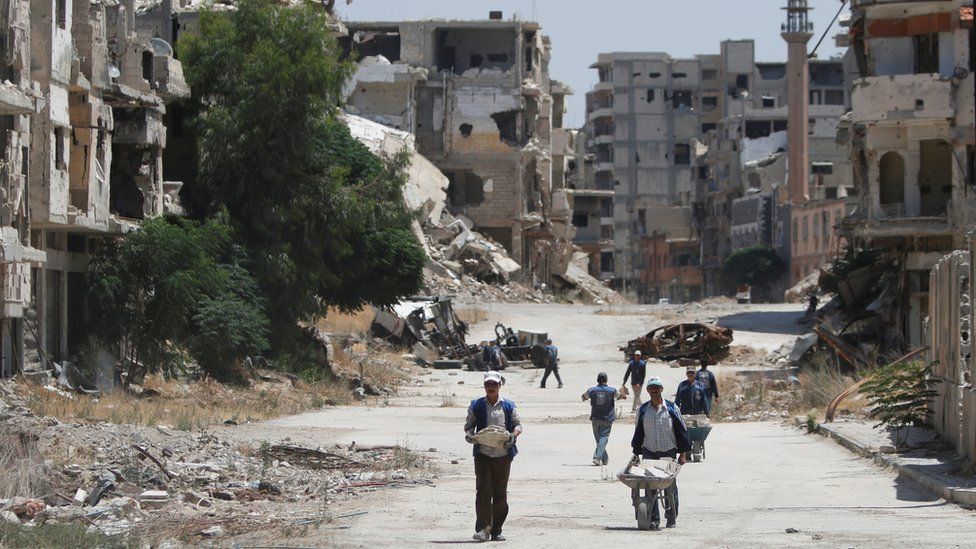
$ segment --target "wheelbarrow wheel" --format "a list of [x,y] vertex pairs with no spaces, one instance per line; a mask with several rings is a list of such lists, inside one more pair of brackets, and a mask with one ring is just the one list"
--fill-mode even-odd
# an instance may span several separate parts
[[638,529],[643,530],[650,530],[650,514],[649,510],[648,503],[643,501],[638,504],[637,511],[637,517]]

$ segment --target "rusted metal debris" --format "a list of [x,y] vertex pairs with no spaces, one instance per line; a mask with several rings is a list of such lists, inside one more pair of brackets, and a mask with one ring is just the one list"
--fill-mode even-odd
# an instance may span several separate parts
[[467,358],[478,352],[477,346],[466,344],[465,337],[468,332],[468,325],[457,317],[452,306],[452,300],[447,297],[411,297],[391,307],[377,309],[371,328],[371,335],[383,338],[392,343],[413,349],[418,356],[423,354],[433,358],[440,357],[459,360]]
[[359,461],[338,453],[290,445],[273,445],[265,451],[267,456],[282,461],[286,461],[291,464],[311,469],[341,469],[355,467],[364,467],[363,463]]
[[665,361],[681,359],[691,359],[713,364],[727,357],[729,353],[729,346],[733,339],[731,328],[697,323],[681,323],[661,326],[652,330],[645,335],[628,342],[626,346],[620,348],[629,359],[635,351],[640,350],[643,356]]

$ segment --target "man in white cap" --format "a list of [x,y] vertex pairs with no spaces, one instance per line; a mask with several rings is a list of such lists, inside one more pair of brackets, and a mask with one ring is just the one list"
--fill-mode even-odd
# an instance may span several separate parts
[[641,404],[641,395],[646,373],[646,361],[643,359],[641,350],[635,350],[632,357],[628,363],[628,365],[623,382],[626,386],[629,377],[633,395],[632,412],[636,411]]
[[[692,449],[686,426],[679,410],[675,404],[663,398],[664,383],[657,377],[650,377],[646,386],[650,400],[642,405],[638,411],[634,434],[631,444],[635,460],[642,458],[651,459],[672,458],[683,464],[685,460],[684,453]],[[670,509],[666,509],[667,528],[674,528],[678,509],[678,493],[676,481],[665,492],[673,503]],[[656,498],[651,510],[651,529],[658,529],[660,517]]]
[[[464,428],[466,441],[472,443],[476,478],[476,519],[474,539],[478,541],[505,541],[501,529],[508,514],[507,487],[512,461],[517,453],[516,440],[523,430],[514,402],[500,397],[500,387],[504,380],[496,370],[484,373],[485,396],[472,401],[468,409]],[[509,438],[501,449],[475,443],[474,434],[489,426],[499,426],[509,433]]]

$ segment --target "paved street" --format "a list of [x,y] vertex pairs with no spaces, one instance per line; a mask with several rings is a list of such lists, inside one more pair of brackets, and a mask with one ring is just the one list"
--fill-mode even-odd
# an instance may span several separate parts
[[[487,320],[474,328],[473,338],[486,337],[497,319],[516,327],[549,330],[561,351],[565,389],[538,390],[538,370],[507,370],[503,395],[517,401],[525,427],[510,484],[511,513],[505,528],[509,547],[567,547],[594,543],[636,543],[644,540],[703,547],[784,546],[848,547],[971,547],[974,513],[932,497],[830,441],[777,423],[718,424],[708,440],[706,461],[686,465],[679,476],[681,506],[677,529],[654,532],[637,531],[628,489],[614,478],[627,461],[633,420],[628,403],[610,438],[610,466],[602,468],[590,465],[593,443],[586,406],[578,397],[601,369],[609,372],[612,383],[619,385],[623,370],[615,347],[658,322],[657,316],[595,315],[590,307],[507,305],[492,309]],[[368,513],[340,519],[320,542],[344,547],[433,545],[471,542],[474,518],[474,481],[470,449],[460,434],[466,403],[481,394],[479,373],[435,371],[421,389],[406,389],[386,406],[367,409],[345,407],[273,421],[271,427],[285,428],[325,442],[372,444],[405,443],[421,452],[433,447],[442,471],[434,486],[379,490],[349,502],[350,509],[366,509]],[[762,341],[773,347],[792,337],[796,306],[750,306],[720,313],[741,322],[735,342]],[[681,372],[659,365],[651,368],[673,385]],[[443,394],[456,392],[456,406],[445,408]]]

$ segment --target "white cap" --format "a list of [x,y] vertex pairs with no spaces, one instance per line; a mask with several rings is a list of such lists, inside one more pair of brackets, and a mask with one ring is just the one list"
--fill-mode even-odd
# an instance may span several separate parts
[[487,382],[491,381],[496,382],[500,384],[503,383],[503,379],[501,375],[496,371],[489,371],[484,374],[484,378],[483,382]]
[[664,387],[664,385],[662,381],[659,377],[654,376],[654,377],[649,378],[646,383],[646,387],[655,386]]
[[643,353],[639,350],[635,350],[634,353],[635,356],[641,356],[642,354]]

